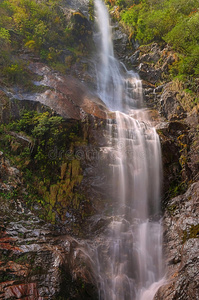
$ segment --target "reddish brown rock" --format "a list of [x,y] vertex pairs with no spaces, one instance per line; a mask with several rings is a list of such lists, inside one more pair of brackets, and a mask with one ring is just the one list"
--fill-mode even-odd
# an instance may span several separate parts
[[43,297],[39,297],[36,283],[30,283],[26,284],[22,284],[9,286],[5,288],[4,295],[5,298],[3,299],[8,299],[12,298],[16,299],[20,299],[22,298],[28,300],[34,300],[36,299],[41,300],[45,299]]
[[[37,96],[36,100],[48,106],[54,110],[59,114],[66,118],[79,120],[84,118],[85,114],[90,114],[94,116],[99,118],[106,119],[107,115],[109,112],[105,104],[93,93],[89,92],[87,87],[77,79],[70,76],[65,76],[54,73],[46,66],[40,63],[34,63],[30,65],[31,70],[36,73],[45,77],[40,83],[41,85],[45,85],[51,88],[42,94]],[[110,113],[110,118],[112,117]]]

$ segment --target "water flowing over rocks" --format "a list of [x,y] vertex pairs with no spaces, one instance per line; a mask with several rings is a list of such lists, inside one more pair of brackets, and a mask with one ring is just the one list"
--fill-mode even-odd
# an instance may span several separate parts
[[163,185],[163,199],[162,204],[165,212],[163,220],[164,228],[164,247],[167,270],[167,284],[161,288],[153,299],[199,299],[198,272],[198,187],[199,166],[198,137],[199,109],[197,104],[193,105],[189,96],[177,82],[169,82],[168,73],[169,67],[176,59],[175,55],[167,45],[162,49],[154,43],[148,46],[140,47],[130,58],[130,63],[138,70],[139,74],[143,80],[144,94],[145,100],[149,108],[156,108],[159,112],[159,123],[157,127],[161,142],[164,178]]
[[112,220],[101,237],[104,242],[97,247],[95,258],[97,266],[96,274],[98,278],[99,300],[105,300],[112,299],[116,300],[133,299],[151,299],[163,280],[162,255],[162,232],[159,220],[159,203],[160,197],[159,190],[161,178],[161,165],[159,140],[155,130],[147,121],[146,111],[139,109],[142,105],[142,86],[139,78],[133,71],[129,71],[118,61],[114,55],[113,45],[111,37],[112,33],[108,13],[104,4],[101,0],[94,0],[98,28],[100,37],[97,42],[100,60],[97,66],[97,72],[98,94],[111,110],[116,110],[116,122],[107,121],[107,127],[109,131],[108,140],[109,146],[104,148],[107,154],[114,155],[114,159],[110,157],[108,169],[112,170],[112,200],[114,200],[114,209],[111,214]]

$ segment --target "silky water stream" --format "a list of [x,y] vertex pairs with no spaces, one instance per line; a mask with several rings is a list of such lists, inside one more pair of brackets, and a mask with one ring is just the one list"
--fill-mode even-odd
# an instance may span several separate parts
[[141,79],[132,71],[127,71],[124,65],[115,59],[112,40],[112,33],[107,8],[101,0],[94,1],[98,31],[96,35],[96,41],[99,52],[99,61],[97,67],[98,94],[110,110],[115,111],[115,120],[107,120],[108,140],[108,147],[101,151],[109,152],[111,159],[109,165],[111,172],[111,181],[115,205],[114,214],[107,230],[106,239],[106,251],[99,246],[96,252],[97,270],[99,281],[99,300],[152,300],[156,292],[163,282],[162,231],[160,213],[160,189],[162,176],[161,163],[161,153],[159,139],[155,130],[149,123],[146,110],[143,109],[142,90]]

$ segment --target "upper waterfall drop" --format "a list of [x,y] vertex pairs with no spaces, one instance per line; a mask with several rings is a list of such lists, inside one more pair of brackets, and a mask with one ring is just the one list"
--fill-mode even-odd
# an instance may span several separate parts
[[97,71],[98,94],[110,110],[115,110],[115,120],[107,120],[108,142],[109,146],[101,150],[112,154],[109,163],[109,167],[112,171],[111,179],[112,187],[112,195],[115,204],[113,220],[108,227],[106,238],[106,243],[108,258],[103,254],[107,252],[96,249],[99,283],[99,300],[152,300],[157,290],[162,283],[163,271],[162,244],[162,230],[160,222],[160,190],[162,174],[161,165],[161,152],[159,139],[155,129],[149,124],[147,113],[139,107],[143,107],[142,90],[142,85],[138,75],[132,71],[128,71],[115,57],[113,48],[112,35],[108,12],[104,3],[100,0],[95,0],[96,19],[99,30],[96,41],[100,56]]
[[99,30],[97,41],[98,46],[100,50],[100,59],[98,71],[98,91],[101,98],[107,105],[111,110],[115,110],[124,111],[124,112],[130,108],[140,107],[142,104],[142,85],[138,75],[132,71],[127,71],[124,65],[115,58],[114,53],[112,38],[112,32],[108,12],[104,3],[100,0],[95,0],[94,2],[96,10],[96,15],[98,16],[96,20]]

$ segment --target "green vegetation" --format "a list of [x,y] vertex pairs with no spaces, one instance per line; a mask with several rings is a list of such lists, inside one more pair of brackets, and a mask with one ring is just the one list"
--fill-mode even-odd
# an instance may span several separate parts
[[91,21],[94,21],[94,1],[93,0],[89,0],[89,5],[88,9],[89,15]]
[[[181,182],[181,178],[179,173],[179,177],[173,182],[172,183],[170,186],[169,190],[167,191],[166,196],[167,199],[171,199],[177,196],[186,192],[188,186],[187,182],[183,181],[184,182]],[[171,208],[167,208],[170,212],[171,214],[174,213],[175,210],[173,208],[173,212]]]
[[128,29],[131,38],[138,40],[140,44],[147,44],[153,41],[159,42],[159,44],[167,43],[178,53],[178,61],[175,67],[175,76],[187,76],[187,75],[197,77],[199,73],[199,19],[198,0],[150,0],[131,1],[127,0],[111,0],[106,2],[111,6],[118,5],[119,18],[124,27]]
[[81,138],[83,135],[79,122],[69,123],[62,118],[49,112],[39,113],[32,111],[24,111],[20,119],[12,122],[6,125],[4,124],[0,125],[0,133],[1,137],[0,144],[0,148],[8,159],[20,170],[27,193],[23,194],[20,187],[9,193],[2,193],[1,196],[8,200],[22,197],[31,209],[36,205],[42,208],[39,215],[46,220],[54,223],[58,220],[66,221],[68,217],[75,216],[81,221],[85,215],[84,208],[87,201],[84,196],[78,192],[78,188],[81,183],[83,176],[80,161],[75,155],[77,147],[86,145],[86,141]]
[[187,232],[186,229],[183,233],[183,237],[182,240],[184,244],[188,239],[197,238],[199,238],[199,224],[195,225],[191,225],[191,226]]
[[23,61],[19,58],[21,54],[26,53],[35,55],[45,62],[64,71],[66,71],[83,53],[85,56],[92,43],[87,43],[91,34],[87,19],[83,15],[76,13],[70,16],[65,14],[62,6],[63,2],[60,0],[48,0],[43,1],[31,0],[5,0],[0,2],[0,76],[1,80],[4,84],[13,83],[20,84],[27,80],[29,73],[25,71],[26,67]]
[[68,35],[66,19],[62,10],[60,7],[61,1],[40,1],[14,0],[6,1],[6,0],[1,3],[0,7],[1,19],[0,24],[1,28],[0,33],[0,38],[4,40],[4,45],[12,43],[12,46],[19,48],[22,42],[22,46],[30,50],[34,50],[42,56],[42,57],[50,60],[55,56],[60,49],[60,46],[65,45]]

